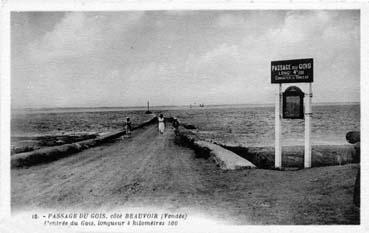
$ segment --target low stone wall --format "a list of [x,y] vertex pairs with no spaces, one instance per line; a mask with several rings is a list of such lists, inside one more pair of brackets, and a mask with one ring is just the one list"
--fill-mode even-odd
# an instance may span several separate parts
[[[16,154],[11,157],[11,168],[23,167],[37,164],[50,162],[70,155],[81,151],[101,144],[107,142],[111,141],[111,140],[122,136],[125,134],[125,130],[116,132],[97,137],[98,138],[86,140],[74,143],[67,144],[45,148],[29,152]],[[157,118],[153,117],[152,119],[141,124],[132,129],[135,130],[157,122]]]
[[190,130],[188,130],[182,125],[179,130],[179,134],[176,139],[176,142],[194,149],[197,156],[202,157],[213,160],[221,169],[226,170],[232,170],[246,168],[256,168],[256,166],[252,163],[246,159],[239,156],[231,151],[213,143],[201,140],[199,140],[195,133]]

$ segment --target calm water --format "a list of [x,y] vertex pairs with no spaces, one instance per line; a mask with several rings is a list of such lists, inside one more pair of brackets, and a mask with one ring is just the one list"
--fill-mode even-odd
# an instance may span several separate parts
[[[184,121],[195,125],[201,130],[200,135],[205,138],[218,140],[218,141],[249,146],[257,146],[274,145],[274,107],[249,107],[245,108],[239,107],[240,108],[212,109],[205,110],[199,109],[188,111],[167,111],[172,114],[176,114]],[[360,105],[340,105],[334,106],[313,106],[312,133],[312,144],[346,144],[345,134],[349,131],[356,130],[360,130]],[[282,123],[283,145],[304,145],[304,120],[291,120],[283,119]]]
[[[201,137],[208,139],[212,139],[223,142],[248,146],[258,146],[273,145],[274,141],[274,107],[217,106],[202,108],[173,107],[165,110],[153,109],[154,113],[163,113],[167,116],[176,116],[183,122],[193,124],[199,128]],[[11,127],[11,131],[12,135],[29,135],[56,134],[76,132],[107,132],[123,128],[123,124],[126,116],[130,116],[134,125],[149,119],[152,116],[144,114],[144,109],[137,110],[127,109],[105,109],[85,109],[62,111],[63,110],[40,111],[12,112]],[[360,105],[347,105],[313,106],[312,135],[312,140],[313,144],[346,144],[345,135],[348,131],[356,130],[360,130]],[[283,144],[288,145],[302,145],[304,142],[304,120],[282,120],[283,138]]]

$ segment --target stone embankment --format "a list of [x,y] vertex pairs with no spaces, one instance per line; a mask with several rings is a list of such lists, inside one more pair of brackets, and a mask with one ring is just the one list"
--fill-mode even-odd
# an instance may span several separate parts
[[[125,131],[119,131],[104,135],[91,139],[81,141],[62,145],[49,147],[36,150],[29,152],[21,153],[11,156],[11,168],[22,167],[29,166],[37,164],[50,162],[70,155],[92,147],[97,146],[110,141],[116,138],[123,136],[125,133]],[[135,130],[157,122],[156,116],[151,119],[133,128],[132,130]]]
[[[217,142],[211,140],[201,139],[197,134],[196,126],[185,124],[181,124],[180,137],[180,143],[184,144],[194,149],[197,155],[203,157],[207,158],[211,156],[217,159],[219,157],[224,160],[224,156],[214,156],[213,148],[221,148],[231,152],[239,157],[241,157],[251,164],[259,168],[270,169],[274,169],[274,147],[245,147]],[[312,167],[339,165],[351,163],[356,163],[360,162],[360,150],[358,147],[357,142],[354,146],[349,144],[345,145],[312,145]],[[286,168],[304,168],[304,146],[284,146],[282,156],[282,166]],[[351,139],[356,142],[361,135],[358,133],[348,133],[348,140]],[[216,161],[221,166],[223,166],[222,162]]]
[[84,133],[82,134],[72,134],[52,135],[30,136],[12,136],[11,138],[12,146],[11,151],[11,155],[32,151],[47,147],[62,145],[95,138],[100,135],[96,133]]
[[197,136],[192,130],[192,129],[196,128],[192,125],[182,124],[179,129],[179,134],[176,141],[180,144],[187,146],[195,150],[197,156],[202,157],[213,160],[221,169],[226,170],[231,170],[247,168],[256,168],[256,166],[252,163],[246,159],[241,157],[233,152],[211,142],[200,140]]

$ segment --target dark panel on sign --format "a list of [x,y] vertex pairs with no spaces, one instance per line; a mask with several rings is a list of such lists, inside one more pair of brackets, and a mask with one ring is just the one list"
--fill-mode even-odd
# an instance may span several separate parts
[[286,60],[280,61],[271,61],[271,83],[294,83],[309,82],[313,82],[313,61],[312,57],[307,59]]
[[303,103],[304,93],[299,88],[295,86],[290,86],[292,87],[287,88],[285,92],[283,94],[283,118],[286,119],[304,119],[304,110]]

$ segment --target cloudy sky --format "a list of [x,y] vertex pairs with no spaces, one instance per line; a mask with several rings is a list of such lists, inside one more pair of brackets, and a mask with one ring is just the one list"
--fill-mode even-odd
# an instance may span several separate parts
[[109,106],[143,106],[148,99],[154,105],[185,105],[193,103],[216,104],[270,103],[274,101],[275,87],[270,80],[270,61],[301,58],[314,58],[313,102],[344,102],[359,101],[360,81],[360,11],[243,11],[142,11],[120,12],[13,12],[11,16],[11,73],[11,85],[12,107],[86,107]]

